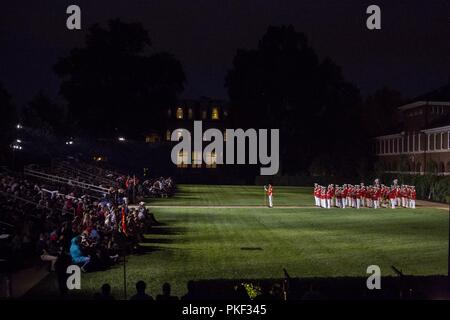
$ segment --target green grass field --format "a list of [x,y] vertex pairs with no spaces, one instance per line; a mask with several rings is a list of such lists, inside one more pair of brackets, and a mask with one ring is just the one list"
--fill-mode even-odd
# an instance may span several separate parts
[[[406,274],[417,275],[446,275],[447,263],[448,211],[435,208],[399,209],[360,209],[314,209],[310,188],[280,187],[275,189],[274,204],[282,207],[264,208],[264,195],[261,187],[214,186],[199,186],[183,185],[175,198],[152,200],[148,203],[157,220],[163,224],[154,228],[151,234],[146,235],[145,254],[129,257],[127,267],[128,292],[134,292],[134,283],[141,278],[147,282],[149,294],[156,295],[164,282],[171,282],[174,295],[181,295],[185,293],[186,282],[191,279],[248,279],[281,278],[285,267],[292,277],[308,277],[365,276],[367,266],[373,264],[380,265],[383,275],[392,275],[391,265],[395,265]],[[109,282],[120,297],[123,284],[123,270],[119,265],[108,271],[83,274],[81,294],[95,291],[105,282]]]
[[[175,196],[169,199],[164,198],[150,201],[148,205],[181,206],[260,206],[265,204],[265,194],[262,186],[243,186],[221,185],[217,186],[205,185],[180,185]],[[301,187],[277,187],[274,191],[274,197],[277,205],[288,206],[309,206],[313,205],[311,196],[312,192],[311,188]]]

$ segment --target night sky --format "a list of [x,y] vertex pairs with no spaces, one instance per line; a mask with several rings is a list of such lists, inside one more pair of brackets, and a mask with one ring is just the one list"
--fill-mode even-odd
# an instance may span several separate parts
[[[60,56],[66,55],[71,48],[82,45],[85,31],[90,24],[118,17],[127,22],[134,21],[141,22],[149,32],[153,45],[153,50],[163,50],[174,54],[183,64],[188,80],[183,96],[193,98],[203,95],[219,98],[228,98],[223,82],[237,48],[255,48],[268,25],[293,24],[297,30],[306,33],[312,46],[321,57],[329,56],[341,66],[346,78],[358,86],[365,95],[385,85],[399,90],[407,97],[412,97],[445,84],[450,74],[450,0],[399,1],[329,0],[325,1],[277,0],[226,1],[206,0],[130,0],[116,1],[106,0],[68,1],[62,0],[28,1],[15,0],[0,2],[0,80],[19,105],[28,101],[38,90],[42,89],[58,100],[59,81],[52,71],[52,66]],[[70,31],[66,29],[66,7],[71,4],[80,5],[82,12],[82,31]],[[370,31],[366,29],[366,7],[371,4],[380,5],[382,12],[382,31]]]

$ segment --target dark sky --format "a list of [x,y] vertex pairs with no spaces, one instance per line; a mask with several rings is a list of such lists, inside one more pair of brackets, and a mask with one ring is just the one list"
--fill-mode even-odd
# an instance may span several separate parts
[[[141,22],[148,30],[155,50],[169,51],[181,61],[185,69],[188,81],[183,97],[194,97],[202,95],[226,99],[227,95],[224,85],[224,78],[237,48],[254,48],[269,25],[292,24],[297,30],[306,33],[312,45],[321,57],[329,56],[341,66],[346,78],[358,86],[365,95],[385,85],[398,89],[407,97],[415,96],[445,84],[450,73],[450,0],[391,0],[387,1],[343,0],[316,0],[312,1],[292,0],[241,0],[227,1],[205,0],[126,0],[121,1],[103,0],[81,0],[5,1],[0,2],[0,80],[11,93],[18,104],[26,103],[40,88],[57,98],[59,81],[51,69],[58,57],[66,55],[71,48],[82,45],[85,31],[90,24],[118,17],[124,20]],[[66,8],[70,3],[81,6],[83,31],[70,31],[65,28]],[[367,6],[371,4],[378,4],[382,10],[382,31],[368,31],[365,26]]]

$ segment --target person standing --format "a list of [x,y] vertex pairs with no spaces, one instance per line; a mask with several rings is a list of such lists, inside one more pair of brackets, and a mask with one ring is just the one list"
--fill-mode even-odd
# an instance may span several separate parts
[[273,206],[273,188],[271,184],[270,183],[263,189],[265,190],[268,197],[269,207],[270,208],[274,207]]
[[314,185],[314,192],[315,206],[320,207],[320,187],[316,182]]
[[359,187],[359,186],[356,185],[355,188],[356,207],[358,209],[360,209],[361,203],[361,191]]
[[416,196],[417,194],[414,186],[411,186],[410,201],[410,208],[415,209],[416,205]]
[[331,203],[333,194],[332,193],[332,189],[331,185],[329,185],[325,195],[326,199],[325,207],[328,209],[332,208],[331,207]]
[[375,195],[374,200],[375,198],[374,203],[374,207],[375,209],[380,208],[381,191],[382,190],[378,187],[376,187],[374,193]]
[[337,184],[335,190],[336,207],[341,208],[342,208],[342,199],[341,190],[339,186]]
[[395,187],[393,186],[392,186],[390,191],[389,194],[389,199],[391,204],[391,208],[394,209],[395,209],[396,205],[397,191]]
[[341,189],[342,206],[343,209],[345,209],[347,202],[347,186],[345,183]]

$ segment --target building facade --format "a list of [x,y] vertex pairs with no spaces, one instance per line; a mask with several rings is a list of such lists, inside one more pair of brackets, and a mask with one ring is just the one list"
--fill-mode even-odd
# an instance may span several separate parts
[[441,175],[450,175],[450,102],[446,101],[437,101],[419,100],[402,106],[398,108],[402,117],[403,123],[403,127],[401,132],[376,137],[374,147],[378,162],[385,171],[392,172],[405,172],[417,174],[431,173]]
[[[226,158],[226,146],[227,138],[226,129],[234,128],[229,103],[224,100],[202,97],[198,99],[186,99],[178,101],[176,105],[166,110],[162,132],[150,132],[144,137],[150,151],[148,155],[156,167],[165,169],[166,174],[173,176],[180,183],[198,183],[237,184],[254,182],[255,171],[260,169],[257,165],[229,165],[221,164],[216,160]],[[221,156],[213,151],[204,153],[204,148],[212,142],[208,141],[202,141],[202,152],[195,151],[192,140],[190,153],[180,151],[176,157],[176,163],[172,163],[171,154],[173,148],[178,142],[171,139],[173,135],[180,137],[182,128],[188,130],[191,134],[191,139],[194,139],[194,121],[201,121],[202,133],[211,128],[218,129],[222,134],[223,150]],[[201,158],[202,162],[198,163]]]
[[[170,140],[173,134],[181,136],[181,129],[186,129],[193,134],[194,130],[194,121],[202,121],[202,131],[212,128],[218,129],[222,132],[225,142],[226,138],[225,131],[229,122],[228,106],[226,102],[222,100],[212,99],[204,97],[196,100],[181,100],[175,107],[167,109],[167,122],[164,134],[164,140],[173,144],[177,143]],[[200,164],[194,162],[203,158],[203,152],[196,152],[192,151],[191,156],[191,163],[188,163],[188,154],[182,152],[178,153],[176,166],[180,169],[216,169],[218,165],[216,160],[218,155],[213,152],[206,155],[207,162],[204,161]],[[208,143],[204,141],[204,145]]]

